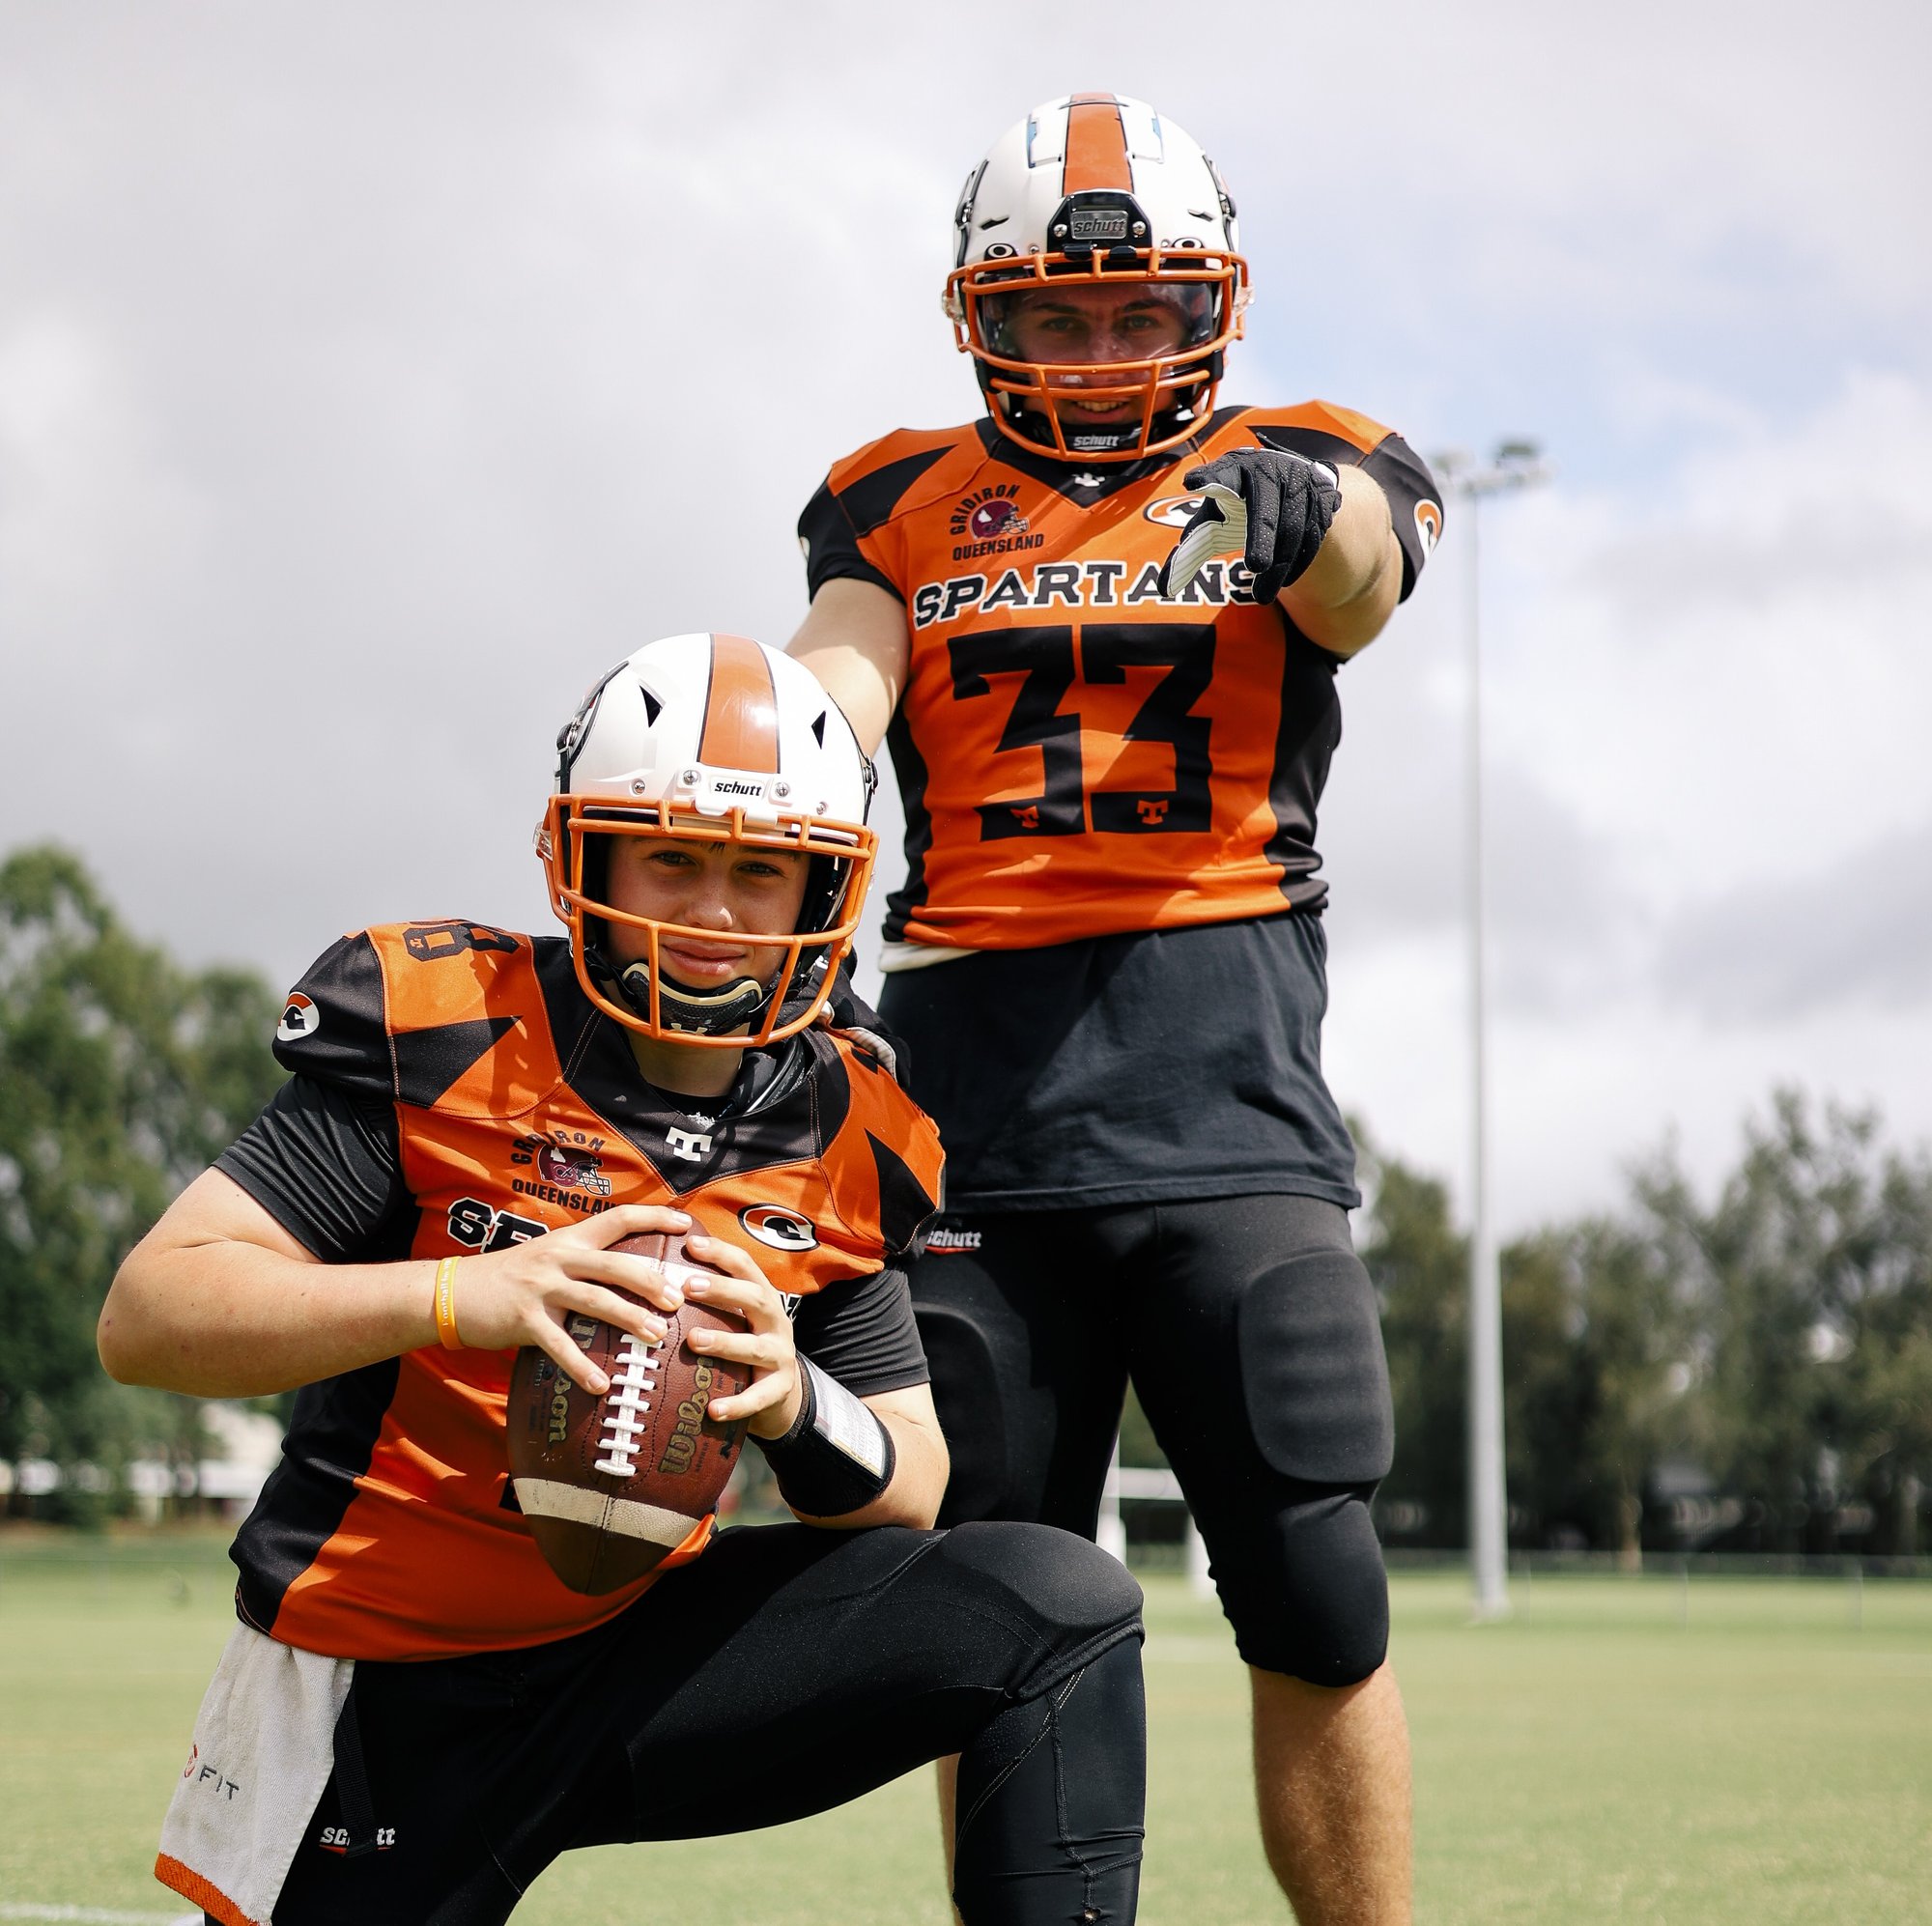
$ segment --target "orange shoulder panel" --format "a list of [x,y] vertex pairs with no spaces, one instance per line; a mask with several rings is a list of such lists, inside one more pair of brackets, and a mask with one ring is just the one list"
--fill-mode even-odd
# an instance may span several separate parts
[[862,1044],[836,1031],[832,1035],[849,1081],[852,1098],[846,1119],[824,1155],[836,1210],[852,1231],[878,1239],[883,1252],[899,1246],[941,1203],[944,1155],[936,1124],[910,1097],[883,1062]]
[[454,921],[381,926],[366,931],[382,969],[391,1051],[399,1058],[428,1058],[431,1083],[440,1092],[419,1106],[460,1116],[509,1119],[525,1113],[558,1085],[563,1074],[552,1035],[530,939],[478,923]]
[[880,438],[833,465],[828,479],[833,493],[840,495],[899,461],[938,453],[908,490],[900,506],[915,507],[962,490],[980,464],[987,459],[975,422],[935,430],[899,429]]
[[1246,411],[1237,426],[1279,424],[1310,428],[1332,434],[1369,454],[1394,431],[1362,413],[1322,401],[1317,400],[1283,409],[1253,409]]

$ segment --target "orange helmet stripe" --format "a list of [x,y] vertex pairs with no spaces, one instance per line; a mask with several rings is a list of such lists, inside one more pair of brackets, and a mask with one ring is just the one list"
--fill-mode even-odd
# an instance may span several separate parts
[[1065,145],[1063,190],[1065,194],[1100,188],[1132,189],[1133,182],[1124,127],[1119,104],[1113,94],[1079,94],[1070,97]]
[[780,768],[777,702],[769,666],[756,642],[736,636],[713,635],[710,677],[698,759],[711,765],[776,774]]

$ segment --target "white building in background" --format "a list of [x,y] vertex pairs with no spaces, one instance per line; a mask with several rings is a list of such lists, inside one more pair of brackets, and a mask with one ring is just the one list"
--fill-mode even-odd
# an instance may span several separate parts
[[[156,1459],[136,1459],[127,1467],[127,1484],[134,1498],[136,1515],[149,1522],[158,1521],[167,1496],[198,1496],[219,1502],[228,1515],[240,1515],[251,1507],[265,1481],[280,1459],[283,1430],[276,1420],[234,1403],[209,1402],[202,1405],[203,1424],[214,1439],[218,1455],[202,1459],[193,1468],[178,1468]],[[66,1474],[50,1459],[26,1459],[16,1465],[0,1459],[0,1499],[17,1488],[28,1497],[48,1495],[70,1478],[79,1488],[98,1491],[107,1489],[109,1474],[91,1463],[73,1467]]]

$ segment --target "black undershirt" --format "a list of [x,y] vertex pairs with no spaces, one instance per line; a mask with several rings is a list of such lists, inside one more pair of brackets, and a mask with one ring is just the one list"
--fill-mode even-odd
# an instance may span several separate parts
[[947,1147],[947,1211],[1048,1209],[1272,1192],[1318,1197],[1350,1209],[1358,1204],[1352,1143],[1321,1071],[1320,1035],[1326,1004],[1325,939],[1319,917],[1297,912],[1263,919],[1114,935],[1028,949],[991,950],[888,976],[879,1012],[908,1046],[911,1094],[938,1122]]

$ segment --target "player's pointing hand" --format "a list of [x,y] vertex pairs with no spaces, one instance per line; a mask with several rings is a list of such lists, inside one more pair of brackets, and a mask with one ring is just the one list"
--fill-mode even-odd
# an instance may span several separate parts
[[1207,559],[1240,552],[1254,577],[1253,593],[1258,604],[1269,604],[1311,566],[1341,504],[1338,475],[1330,467],[1283,451],[1253,448],[1236,450],[1185,473],[1184,484],[1207,497],[1189,521],[1162,571],[1162,593],[1171,598],[1181,593]]

